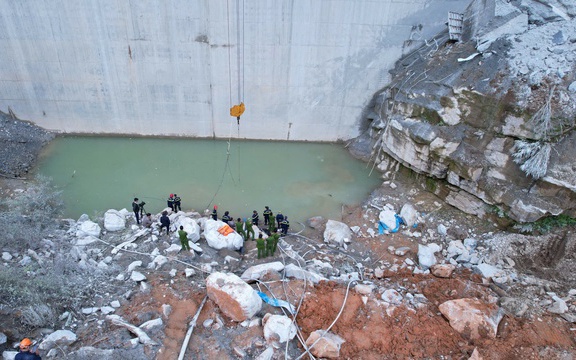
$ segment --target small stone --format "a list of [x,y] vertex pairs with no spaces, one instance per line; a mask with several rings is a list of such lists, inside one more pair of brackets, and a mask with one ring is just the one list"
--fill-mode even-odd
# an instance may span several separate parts
[[136,282],[146,281],[146,276],[143,274],[137,271],[132,271],[131,277],[131,281],[132,280]]
[[203,322],[203,326],[206,328],[209,328],[214,322],[214,320],[210,318],[208,319],[207,319]]
[[100,310],[102,313],[107,315],[108,314],[115,312],[115,308],[108,306],[104,306],[100,308]]
[[368,295],[371,294],[374,286],[373,285],[357,284],[354,288],[354,290],[360,294],[364,295]]
[[432,266],[431,271],[434,276],[442,278],[449,278],[454,270],[455,266],[451,264],[438,264]]
[[115,300],[111,302],[110,305],[115,308],[119,308],[121,305],[119,301]]
[[388,289],[383,292],[381,296],[382,300],[383,300],[391,304],[398,305],[402,304],[402,295],[399,294],[396,290],[392,289]]
[[163,304],[162,307],[162,312],[165,318],[168,318],[172,311],[172,309],[171,305],[167,304]]
[[135,268],[142,266],[142,261],[138,260],[139,261],[134,261],[129,265],[128,266],[128,272],[134,271]]
[[190,268],[186,268],[185,271],[185,275],[187,278],[192,276],[196,275],[196,271],[195,270]]
[[396,249],[395,248],[394,254],[398,256],[405,256],[411,249],[408,247],[401,247]]
[[175,269],[171,269],[169,273],[169,274],[171,277],[175,277],[177,274],[177,270]]

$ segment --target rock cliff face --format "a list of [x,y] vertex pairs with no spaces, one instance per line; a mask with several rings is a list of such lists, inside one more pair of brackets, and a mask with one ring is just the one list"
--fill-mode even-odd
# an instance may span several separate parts
[[392,83],[373,98],[366,132],[352,148],[370,147],[371,157],[386,176],[399,164],[430,177],[431,190],[451,204],[466,212],[482,216],[491,210],[503,213],[518,222],[532,222],[546,216],[563,214],[576,216],[576,134],[574,130],[576,110],[576,51],[576,7],[571,0],[541,1],[519,1],[479,0],[473,2],[464,15],[462,39],[458,42],[450,41],[448,29],[417,50],[401,59],[394,70]]

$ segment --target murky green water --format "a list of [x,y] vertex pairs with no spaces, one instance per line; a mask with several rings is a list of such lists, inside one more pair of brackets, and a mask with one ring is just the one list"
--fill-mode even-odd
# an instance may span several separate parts
[[183,209],[200,211],[218,204],[220,217],[226,209],[235,217],[249,217],[254,209],[259,211],[261,220],[264,206],[268,205],[275,213],[280,210],[293,221],[301,221],[315,215],[340,220],[342,204],[353,205],[361,202],[381,181],[376,171],[369,176],[370,168],[354,158],[340,145],[332,144],[252,141],[231,141],[230,145],[222,140],[134,138],[100,137],[63,137],[51,142],[40,161],[38,171],[52,178],[55,184],[63,189],[66,206],[66,216],[76,218],[83,213],[91,215],[111,209],[131,208],[132,198],[137,197],[146,202],[145,210],[158,214],[166,205],[166,199],[171,192],[181,196]]

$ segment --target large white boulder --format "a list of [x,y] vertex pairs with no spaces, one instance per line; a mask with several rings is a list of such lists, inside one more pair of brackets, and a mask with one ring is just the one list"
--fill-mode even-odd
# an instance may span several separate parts
[[266,314],[263,319],[264,327],[263,331],[265,339],[270,342],[271,341],[276,341],[280,343],[285,342],[294,338],[297,332],[296,327],[290,318],[286,316],[282,315],[276,315]]
[[184,212],[180,212],[174,215],[174,219],[170,221],[175,225],[176,231],[180,230],[180,226],[183,226],[183,230],[187,232],[187,237],[189,241],[196,242],[200,239],[200,227],[195,220],[191,218],[186,216]]
[[88,220],[81,223],[76,234],[76,237],[80,237],[91,236],[98,238],[99,238],[101,231],[101,229],[99,225],[89,220]]
[[235,274],[230,273],[214,272],[206,278],[207,293],[210,299],[214,301],[225,315],[229,317],[234,321],[241,322],[254,316],[257,312],[261,310],[262,304],[262,300],[255,290],[249,285]]
[[125,229],[126,224],[126,220],[123,214],[119,211],[113,209],[109,209],[104,215],[104,228],[109,231],[119,231]]
[[345,243],[350,243],[352,236],[352,232],[348,225],[344,223],[332,220],[328,220],[325,227],[324,236],[324,243],[333,243],[343,247]]
[[418,246],[418,255],[419,265],[425,270],[429,269],[429,268],[437,263],[437,260],[434,254],[442,249],[438,244],[432,243],[428,245],[424,245],[420,244]]
[[443,303],[438,307],[440,311],[449,321],[452,328],[472,340],[474,340],[486,337],[495,338],[496,336],[498,325],[503,316],[503,314],[496,305],[484,303],[477,299],[467,298],[450,300]]
[[252,266],[245,271],[241,276],[241,279],[247,281],[260,279],[264,274],[270,271],[279,272],[284,270],[284,266],[282,262],[276,261],[277,262],[266,263]]
[[222,226],[227,225],[223,222],[218,220],[207,219],[205,223],[204,235],[209,246],[213,248],[218,250],[226,248],[232,250],[239,250],[243,247],[244,241],[241,235],[235,232],[231,232],[231,233],[225,236],[219,233],[218,231]]

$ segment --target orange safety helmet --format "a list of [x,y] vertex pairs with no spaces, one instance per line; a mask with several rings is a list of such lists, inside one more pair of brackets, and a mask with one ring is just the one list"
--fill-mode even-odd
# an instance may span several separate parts
[[20,349],[22,349],[30,347],[32,345],[32,341],[28,338],[24,338],[20,343],[19,345]]

